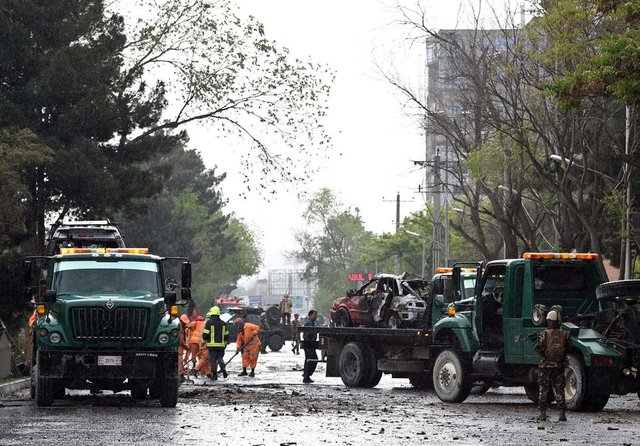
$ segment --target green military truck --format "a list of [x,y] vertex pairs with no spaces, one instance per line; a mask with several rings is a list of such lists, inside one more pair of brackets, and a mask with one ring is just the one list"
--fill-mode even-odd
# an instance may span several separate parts
[[[425,383],[432,385],[439,399],[449,402],[462,402],[468,397],[473,386],[523,386],[530,400],[537,401],[537,365],[540,358],[533,348],[532,339],[545,328],[545,313],[559,305],[564,319],[562,327],[571,333],[574,348],[569,355],[565,394],[569,410],[598,411],[605,406],[611,394],[624,394],[638,391],[637,367],[638,363],[637,346],[628,334],[631,324],[620,328],[621,321],[628,321],[635,310],[629,310],[640,298],[628,297],[635,293],[640,296],[640,285],[617,286],[607,282],[598,254],[562,253],[525,253],[522,258],[492,261],[479,267],[474,299],[451,304],[447,315],[420,330],[400,330],[345,328],[303,328],[302,331],[315,331],[321,335],[321,346],[326,350],[327,376],[340,376],[348,387],[371,387],[376,385],[383,372],[399,378],[409,378],[416,387],[425,387]],[[453,268],[453,284],[460,283],[460,268]]]
[[[179,383],[177,353],[180,332],[178,322],[177,294],[174,288],[165,289],[165,283],[173,283],[172,279],[165,280],[165,263],[180,262],[181,284],[180,297],[183,302],[190,298],[191,265],[188,259],[179,257],[168,258],[150,255],[146,248],[61,248],[60,254],[26,258],[24,263],[25,297],[34,301],[36,309],[32,348],[32,394],[38,406],[48,406],[65,395],[65,389],[111,390],[115,392],[129,389],[135,399],[150,397],[158,400],[163,407],[173,407],[177,404]],[[31,284],[33,275],[41,282],[35,286]],[[43,275],[40,268],[45,268],[47,273]]]

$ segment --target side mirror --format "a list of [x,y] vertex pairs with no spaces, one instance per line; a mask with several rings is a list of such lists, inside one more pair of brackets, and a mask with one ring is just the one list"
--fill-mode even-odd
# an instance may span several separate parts
[[460,267],[455,266],[453,267],[452,276],[452,287],[454,294],[453,292],[454,295],[458,294],[462,294],[460,292],[461,275],[461,271]]
[[182,264],[181,277],[181,286],[183,289],[186,288],[190,288],[191,286],[191,263],[189,262],[183,262]]
[[46,290],[44,294],[44,302],[47,303],[52,303],[56,301],[57,295],[57,291],[55,290]]
[[191,299],[191,290],[188,288],[182,288],[181,291],[181,300],[183,301],[187,301]]
[[166,306],[169,307],[176,304],[177,296],[177,295],[175,291],[166,291],[165,294],[164,301]]
[[445,303],[445,301],[444,296],[439,294],[434,297],[434,305],[440,308],[444,307]]

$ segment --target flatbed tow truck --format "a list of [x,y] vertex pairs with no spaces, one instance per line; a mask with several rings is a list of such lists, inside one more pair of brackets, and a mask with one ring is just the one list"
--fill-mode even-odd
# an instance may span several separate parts
[[[607,280],[598,255],[591,253],[525,253],[522,258],[491,261],[478,267],[474,298],[451,303],[446,315],[434,322],[426,317],[424,327],[417,329],[395,329],[352,327],[301,327],[302,333],[319,333],[323,360],[326,364],[326,377],[340,377],[346,386],[368,388],[377,386],[383,373],[396,378],[408,378],[416,388],[433,387],[439,398],[447,402],[463,402],[475,386],[523,386],[529,398],[534,402],[538,399],[537,376],[538,353],[534,352],[532,339],[545,328],[547,311],[560,306],[563,316],[562,328],[570,333],[574,347],[569,356],[565,393],[568,409],[576,411],[599,411],[605,406],[611,394],[624,394],[638,391],[640,382],[637,369],[611,339],[616,331],[613,327],[622,317],[615,317],[611,292],[605,292],[606,300],[596,296],[596,289]],[[618,294],[640,294],[640,283],[630,287],[615,287]],[[460,283],[461,268],[455,267],[453,271],[453,283]]]

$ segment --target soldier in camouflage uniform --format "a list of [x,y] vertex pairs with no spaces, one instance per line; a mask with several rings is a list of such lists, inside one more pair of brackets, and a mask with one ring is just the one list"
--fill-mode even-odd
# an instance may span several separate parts
[[266,349],[268,341],[270,328],[267,317],[266,312],[262,312],[260,316],[260,321],[259,325],[260,329],[259,337],[261,344],[261,354],[266,354],[267,353]]
[[538,421],[546,421],[546,410],[549,404],[549,391],[552,386],[555,398],[560,411],[559,421],[566,421],[566,409],[564,392],[565,388],[564,368],[568,365],[567,353],[572,346],[570,334],[560,328],[560,315],[558,311],[552,309],[546,316],[548,327],[537,338],[534,348],[541,356],[538,372],[539,400],[538,404],[539,410]]

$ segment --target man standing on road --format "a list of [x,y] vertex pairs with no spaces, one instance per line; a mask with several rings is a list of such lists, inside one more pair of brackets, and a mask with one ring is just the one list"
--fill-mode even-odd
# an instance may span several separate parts
[[568,365],[567,352],[572,346],[570,334],[560,328],[561,317],[558,310],[550,310],[546,317],[548,328],[538,335],[534,348],[541,356],[538,369],[539,400],[538,404],[539,410],[538,421],[546,421],[546,410],[549,404],[549,391],[552,386],[556,401],[560,411],[559,421],[566,421],[566,409],[564,392],[565,388],[564,368]]
[[[316,368],[318,359],[316,350],[318,346],[317,334],[313,333],[304,333],[302,345],[305,355],[305,359],[303,375],[303,383],[313,383],[311,376],[314,372]],[[315,321],[317,317],[317,310],[310,310],[307,319],[304,324],[305,327],[311,327],[315,326]]]
[[[243,371],[237,376],[245,376],[254,377],[258,358],[261,348],[261,343],[259,337],[260,327],[254,324],[247,322],[240,318],[236,318],[234,324],[238,327],[238,331],[236,345],[237,351],[242,351],[242,361]],[[251,372],[247,375],[247,367],[251,367]]]
[[289,297],[289,294],[285,293],[279,305],[282,323],[284,325],[290,324],[290,320],[292,307],[292,303]]
[[294,316],[294,320],[291,321],[292,345],[292,352],[297,355],[301,354],[300,353],[300,337],[299,328],[301,325],[298,312]]
[[266,350],[270,328],[267,318],[266,312],[262,312],[260,316],[260,324],[259,322],[260,331],[259,335],[261,344],[261,348],[260,352],[264,354],[268,353]]
[[220,308],[217,306],[213,306],[208,313],[209,317],[205,324],[203,331],[203,339],[206,343],[208,351],[211,368],[212,380],[218,380],[217,372],[219,366],[224,378],[228,376],[223,359],[226,347],[228,342],[229,332],[225,322],[220,319]]

